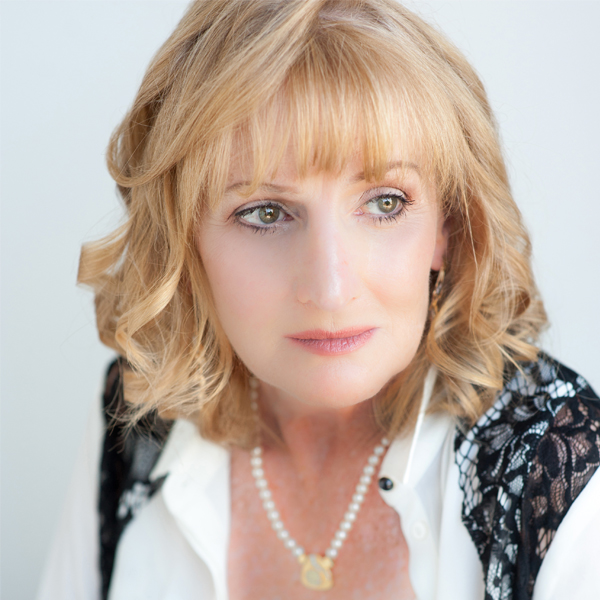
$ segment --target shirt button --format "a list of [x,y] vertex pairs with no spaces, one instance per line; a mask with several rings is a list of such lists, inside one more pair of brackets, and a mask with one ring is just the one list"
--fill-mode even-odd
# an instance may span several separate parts
[[419,520],[412,525],[411,530],[412,535],[418,542],[426,538],[428,534],[428,527],[425,521]]
[[382,477],[378,480],[378,484],[381,489],[385,491],[390,491],[393,487],[394,485],[392,480],[386,477]]

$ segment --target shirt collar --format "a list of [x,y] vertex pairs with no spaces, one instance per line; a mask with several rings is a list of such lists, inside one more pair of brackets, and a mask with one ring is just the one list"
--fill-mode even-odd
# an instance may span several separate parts
[[218,444],[203,439],[199,434],[194,424],[183,420],[177,420],[174,424],[164,449],[150,476],[151,480],[168,475],[162,487],[161,492],[167,508],[177,523],[179,528],[190,544],[207,565],[213,574],[217,598],[226,598],[226,563],[230,526],[230,452]]
[[380,468],[379,477],[388,480],[380,491],[383,500],[399,514],[400,522],[409,550],[409,571],[412,585],[417,597],[423,600],[432,600],[435,596],[439,541],[440,522],[447,464],[452,454],[447,451],[453,437],[454,419],[447,413],[426,414],[437,374],[432,367],[426,379],[419,414],[415,428],[397,437],[390,446]]
[[[389,447],[381,466],[379,476],[389,478],[393,485],[403,483],[407,486],[414,489],[418,486],[423,476],[432,464],[439,456],[447,439],[449,432],[454,430],[455,424],[454,419],[446,413],[435,413],[424,418],[418,437],[414,439],[411,431],[396,438]],[[408,478],[405,482],[406,470],[412,444],[414,447],[410,473]]]

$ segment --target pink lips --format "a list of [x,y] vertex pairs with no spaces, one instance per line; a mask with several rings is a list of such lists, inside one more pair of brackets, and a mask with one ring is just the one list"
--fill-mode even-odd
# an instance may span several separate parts
[[320,355],[337,355],[349,353],[363,346],[370,339],[376,328],[368,327],[355,328],[355,327],[332,332],[319,329],[300,332],[286,336],[293,342],[301,346],[310,352]]

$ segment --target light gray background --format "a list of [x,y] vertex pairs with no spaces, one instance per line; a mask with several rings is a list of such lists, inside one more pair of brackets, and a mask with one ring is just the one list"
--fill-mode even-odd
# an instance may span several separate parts
[[[182,15],[185,3],[140,1],[2,2],[2,157],[2,597],[8,600],[32,599],[56,522],[92,400],[110,355],[96,340],[91,294],[74,288],[80,243],[106,233],[120,220],[120,206],[102,160],[108,137],[132,100],[148,61]],[[600,35],[600,3],[596,2],[411,2],[425,17],[438,23],[471,60],[483,78],[499,121],[514,191],[532,233],[535,269],[552,323],[544,344],[554,355],[582,373],[600,390],[600,327],[598,323],[600,196],[598,178],[600,151]]]

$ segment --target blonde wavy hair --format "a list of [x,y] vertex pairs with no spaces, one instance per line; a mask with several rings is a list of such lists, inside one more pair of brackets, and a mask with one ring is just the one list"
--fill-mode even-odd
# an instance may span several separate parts
[[194,418],[206,438],[223,443],[248,445],[252,424],[247,398],[248,373],[230,345],[218,321],[207,279],[194,240],[198,220],[223,197],[234,141],[243,140],[255,174],[248,194],[273,173],[292,139],[300,177],[312,166],[337,173],[359,151],[367,180],[380,179],[393,152],[400,149],[404,156],[417,157],[422,176],[435,183],[450,229],[445,278],[437,313],[427,323],[419,349],[411,365],[384,388],[375,408],[378,421],[387,432],[397,433],[412,420],[426,371],[432,363],[440,370],[432,410],[446,410],[471,423],[488,408],[502,384],[508,365],[537,357],[535,342],[546,318],[531,272],[529,240],[511,193],[494,120],[482,83],[462,54],[439,32],[394,0],[197,0],[189,9],[149,66],[131,110],[114,133],[108,149],[108,166],[126,206],[125,224],[106,237],[82,247],[78,281],[93,287],[100,340],[126,358],[125,395],[132,407],[131,422],[156,409],[162,416]]

